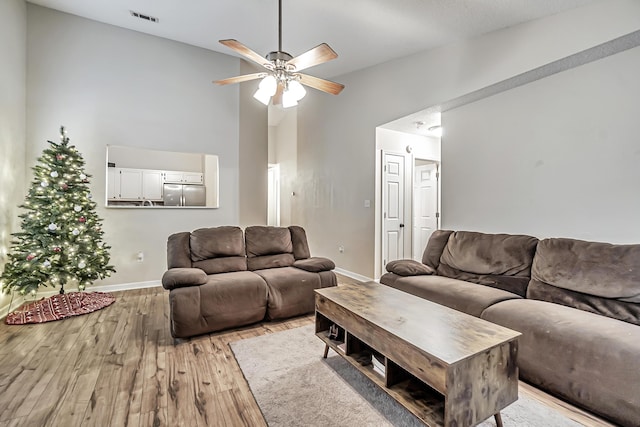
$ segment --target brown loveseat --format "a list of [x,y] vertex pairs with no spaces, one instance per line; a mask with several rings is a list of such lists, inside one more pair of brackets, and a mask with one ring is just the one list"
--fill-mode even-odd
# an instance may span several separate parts
[[241,228],[233,226],[222,226],[172,234],[168,239],[167,248],[168,271],[162,277],[163,287],[169,290],[170,316],[170,329],[173,337],[183,338],[258,322],[266,318],[273,320],[314,312],[314,289],[337,285],[336,275],[331,271],[336,265],[326,258],[311,257],[304,229],[298,226],[284,227],[253,226],[246,228],[244,234]]
[[406,260],[389,263],[379,282],[521,332],[518,360],[521,378],[551,393],[624,426],[640,426],[640,245],[617,245],[558,238],[540,240],[531,236],[467,232],[437,231],[431,237],[424,252],[422,263]]

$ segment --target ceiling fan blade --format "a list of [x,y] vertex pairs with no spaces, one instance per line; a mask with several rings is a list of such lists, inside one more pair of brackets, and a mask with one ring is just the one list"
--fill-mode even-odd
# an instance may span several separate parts
[[233,77],[215,81],[213,82],[219,85],[224,85],[244,82],[261,78],[265,77],[267,73],[255,73]]
[[299,71],[337,58],[337,53],[325,43],[323,43],[288,61],[286,65],[295,67],[295,71]]
[[258,54],[235,39],[227,39],[225,40],[219,40],[220,43],[235,51],[243,56],[248,59],[262,66],[270,63],[267,59]]
[[327,93],[337,95],[344,89],[344,85],[312,76],[304,74],[298,74],[300,77],[300,83]]

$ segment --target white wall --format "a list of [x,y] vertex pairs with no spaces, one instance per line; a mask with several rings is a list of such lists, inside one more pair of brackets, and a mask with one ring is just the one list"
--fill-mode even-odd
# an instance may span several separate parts
[[[364,199],[375,199],[375,129],[379,125],[464,95],[634,31],[640,29],[640,2],[633,0],[616,0],[596,3],[590,6],[487,34],[478,38],[403,58],[364,70],[333,78],[347,86],[338,97],[311,91],[300,105],[298,131],[299,170],[314,171],[300,177],[302,188],[321,188],[329,195],[320,205],[300,204],[297,215],[307,230],[313,253],[330,257],[342,268],[369,277],[374,276],[374,210],[361,207]],[[338,243],[345,245],[344,253],[338,253]],[[447,159],[443,152],[443,172],[447,167]],[[444,218],[451,213],[443,209]]]
[[[84,156],[87,171],[92,175],[91,188],[99,205],[98,213],[104,220],[105,240],[112,246],[111,259],[117,270],[117,274],[97,285],[159,280],[166,268],[166,240],[171,233],[218,225],[238,224],[239,214],[239,117],[238,85],[221,87],[212,84],[213,80],[239,74],[239,60],[229,56],[81,18],[29,4],[27,8],[28,35],[27,56],[27,163],[33,165],[49,140],[58,140],[58,127],[65,124],[71,141]],[[163,150],[216,154],[220,161],[220,208],[179,210],[104,209],[106,144]],[[144,263],[138,263],[135,258],[138,251],[145,252]]]
[[640,46],[617,54],[442,114],[442,123],[447,132],[443,138],[443,157],[446,163],[442,175],[444,228],[494,232],[524,233],[542,237],[566,237],[622,243],[640,243],[640,138],[640,96]]
[[[253,95],[257,89],[260,80],[252,81],[240,85],[239,138],[239,162],[240,174],[239,178],[240,210],[239,224],[244,227],[254,225],[267,225],[267,192],[268,146],[268,124],[267,107],[254,99]],[[243,60],[240,66],[241,75],[254,73],[257,71],[255,67]]]
[[[25,151],[26,114],[26,48],[27,20],[26,5],[23,0],[2,0],[0,4],[0,57],[2,61],[0,68],[0,183],[0,253],[0,272],[6,262],[11,240],[11,233],[19,230],[18,205],[24,201],[25,190],[24,179],[26,174]],[[0,314],[8,307],[10,296],[2,294],[0,298]]]

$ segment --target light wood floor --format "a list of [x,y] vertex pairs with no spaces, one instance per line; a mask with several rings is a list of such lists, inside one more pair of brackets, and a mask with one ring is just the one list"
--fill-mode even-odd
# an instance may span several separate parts
[[[160,287],[114,293],[118,301],[109,307],[91,314],[39,325],[17,326],[0,325],[0,426],[267,426],[229,347],[229,342],[298,327],[312,323],[313,314],[281,322],[267,322],[226,332],[207,335],[174,343],[168,330],[168,293]],[[525,384],[521,384],[520,391],[560,410],[568,416],[588,427],[608,425]],[[350,280],[340,276],[342,284]]]

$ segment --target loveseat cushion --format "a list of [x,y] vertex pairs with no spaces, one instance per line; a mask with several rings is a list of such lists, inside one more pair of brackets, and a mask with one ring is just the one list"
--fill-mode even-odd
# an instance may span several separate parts
[[245,229],[245,238],[248,269],[252,271],[264,269],[291,266],[295,261],[293,253],[293,247],[290,230],[286,227],[256,226],[250,226]]
[[533,265],[530,298],[543,300],[569,306],[640,325],[640,245],[619,245],[562,238],[544,239],[539,243]]
[[268,288],[268,297],[267,318],[272,320],[291,317],[308,313],[313,312],[315,308],[315,298],[313,290],[321,287],[321,278],[319,274],[292,267],[282,267],[284,268],[257,270],[253,272],[262,277],[266,283]]
[[267,285],[261,277],[251,272],[243,271],[209,275],[204,285],[172,289],[169,296],[171,318],[170,323],[172,336],[182,338],[249,324],[263,320],[266,312],[267,300]]
[[450,278],[434,275],[427,275],[403,277],[390,272],[381,277],[380,283],[384,284],[439,304],[479,317],[486,308],[498,302],[511,299],[520,299],[521,297],[513,293],[486,286],[480,286],[476,284]]
[[427,275],[434,274],[435,270],[431,267],[419,262],[412,260],[407,259],[398,260],[390,261],[385,267],[388,272],[394,273],[400,276],[406,276]]
[[162,281],[163,287],[168,290],[180,287],[196,286],[204,284],[207,282],[207,276],[205,272],[198,268],[173,268],[168,270],[163,274]]
[[313,272],[329,271],[335,269],[335,263],[331,260],[327,258],[321,257],[311,257],[313,258],[302,259],[298,260],[293,263],[293,267],[295,267],[306,271]]
[[498,303],[487,308],[482,314],[481,318],[520,332],[518,362],[522,378],[571,402],[606,417],[624,426],[640,426],[640,394],[637,387],[640,382],[640,370],[637,365],[640,352],[640,327],[603,316],[547,302],[523,299],[515,299]]
[[225,257],[244,257],[245,253],[242,229],[234,226],[219,226],[221,227],[204,228],[193,231],[190,236],[191,261],[195,262],[214,258]]
[[443,251],[437,269],[437,274],[448,277],[476,283],[512,292],[524,297],[531,273],[531,267],[538,239],[534,237],[525,235],[497,234],[489,234],[465,231],[457,231],[451,234]]

